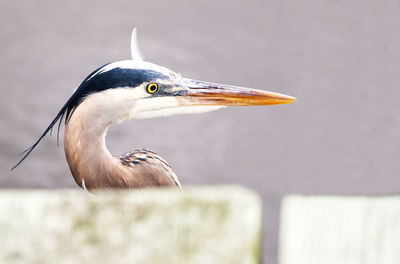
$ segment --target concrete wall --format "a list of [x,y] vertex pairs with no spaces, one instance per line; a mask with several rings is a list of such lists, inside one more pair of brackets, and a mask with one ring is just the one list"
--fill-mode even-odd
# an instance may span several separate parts
[[355,264],[395,264],[400,263],[400,196],[375,197],[359,196],[287,196],[282,203],[282,210],[280,232],[279,264],[344,264],[348,263]]
[[105,192],[92,194],[81,191],[15,191],[9,190],[0,192],[0,263],[14,264],[19,263],[88,263],[103,264],[118,263],[153,263],[218,264],[225,263],[236,264],[252,264],[261,263],[261,201],[256,194],[242,188],[231,188],[206,188],[186,189],[184,194],[174,190],[152,190],[129,192]]

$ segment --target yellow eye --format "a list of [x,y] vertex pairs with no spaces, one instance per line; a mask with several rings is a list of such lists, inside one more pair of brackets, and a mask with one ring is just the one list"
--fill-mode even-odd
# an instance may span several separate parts
[[156,92],[157,92],[157,91],[159,87],[157,83],[152,83],[148,84],[146,89],[148,93],[152,94]]

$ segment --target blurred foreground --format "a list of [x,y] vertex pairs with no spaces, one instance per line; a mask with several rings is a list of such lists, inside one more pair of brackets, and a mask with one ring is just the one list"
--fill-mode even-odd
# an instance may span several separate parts
[[[19,263],[134,263],[247,264],[261,263],[262,250],[261,239],[261,200],[254,192],[239,187],[187,188],[185,193],[170,189],[151,189],[126,192],[98,192],[93,195],[83,191],[60,190],[56,191],[25,191],[5,190],[0,192],[0,263],[14,264]],[[400,254],[398,250],[400,243],[400,196],[373,197],[361,196],[288,196],[283,199],[280,229],[279,264],[349,263],[356,264],[400,264]],[[271,219],[270,211],[265,211],[263,220],[267,222]]]
[[189,189],[183,194],[175,190],[144,190],[125,192],[103,192],[91,195],[82,191],[0,191],[0,263],[12,264],[17,263],[93,263],[97,264],[106,263],[196,263],[219,264],[223,263],[252,264],[259,263],[261,250],[261,201],[254,193],[241,188],[203,188]]

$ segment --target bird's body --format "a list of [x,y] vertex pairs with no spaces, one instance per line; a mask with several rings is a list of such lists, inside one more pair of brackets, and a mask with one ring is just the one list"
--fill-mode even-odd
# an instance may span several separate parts
[[144,149],[138,149],[120,156],[113,156],[108,150],[105,143],[105,138],[108,128],[112,125],[126,120],[157,117],[175,114],[207,112],[231,105],[257,105],[280,104],[293,102],[295,98],[280,94],[257,90],[195,80],[184,78],[169,69],[141,60],[136,48],[135,30],[132,35],[132,52],[133,60],[121,61],[104,65],[93,72],[86,78],[56,116],[49,126],[38,140],[28,149],[26,154],[14,168],[24,160],[56,123],[65,117],[64,150],[72,175],[78,185],[89,190],[109,188],[133,188],[173,186],[181,189],[181,185],[173,170],[162,157],[151,151]]

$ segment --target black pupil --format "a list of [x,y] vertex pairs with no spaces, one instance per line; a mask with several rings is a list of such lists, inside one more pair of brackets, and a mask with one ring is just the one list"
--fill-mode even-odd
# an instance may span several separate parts
[[156,90],[157,86],[155,84],[151,84],[150,87],[150,91],[153,92]]

